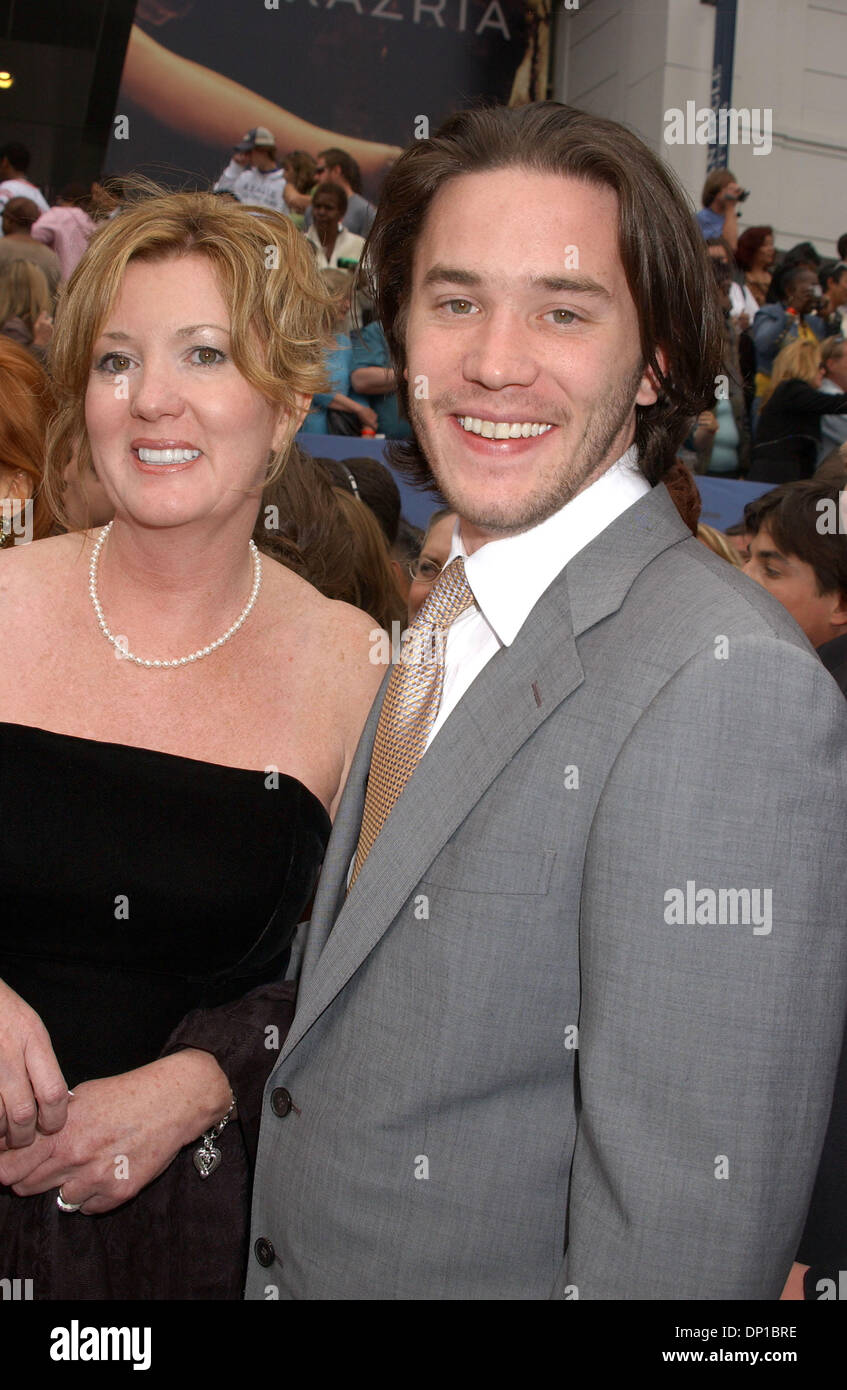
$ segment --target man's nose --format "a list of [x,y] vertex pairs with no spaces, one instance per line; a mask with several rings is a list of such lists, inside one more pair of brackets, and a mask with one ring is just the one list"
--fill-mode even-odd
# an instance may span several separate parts
[[475,324],[463,360],[463,372],[466,379],[496,390],[515,385],[531,386],[537,378],[539,365],[528,327],[516,314],[495,311],[479,317],[479,323]]

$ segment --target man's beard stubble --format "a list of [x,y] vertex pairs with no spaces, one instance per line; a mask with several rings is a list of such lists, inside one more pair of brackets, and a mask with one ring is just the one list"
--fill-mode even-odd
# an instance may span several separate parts
[[[448,470],[443,468],[427,429],[421,401],[409,399],[409,416],[416,437],[445,502],[464,520],[481,530],[504,536],[532,529],[559,510],[606,471],[625,450],[621,448],[611,460],[607,457],[614,442],[632,412],[644,372],[642,363],[625,382],[591,412],[581,439],[573,446],[570,460],[551,478],[544,480],[538,490],[510,508],[499,508],[483,497],[465,498],[454,486]],[[432,403],[434,413],[441,417],[456,413],[454,396],[445,394]],[[548,405],[535,417],[558,425],[565,432],[572,418],[563,413],[560,419],[553,419]],[[527,403],[521,403],[521,415],[527,415]]]

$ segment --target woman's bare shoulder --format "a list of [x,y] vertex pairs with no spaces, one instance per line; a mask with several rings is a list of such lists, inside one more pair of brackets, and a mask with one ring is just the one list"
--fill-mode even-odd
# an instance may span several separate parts
[[373,617],[348,603],[328,598],[307,581],[280,565],[273,565],[273,582],[277,589],[280,640],[295,638],[295,646],[313,679],[317,675],[329,690],[347,691],[350,696],[360,692],[363,699],[372,698],[386,669],[378,664],[387,639]]
[[25,591],[34,598],[40,593],[50,591],[65,580],[70,572],[87,565],[90,552],[88,532],[71,532],[59,536],[46,538],[24,545],[11,547],[0,553],[0,591],[8,596]]
[[345,635],[354,641],[368,641],[370,634],[379,631],[379,625],[372,617],[349,603],[326,597],[311,583],[277,561],[270,560],[268,573],[272,586],[280,598],[280,616],[300,623],[319,641],[331,634]]

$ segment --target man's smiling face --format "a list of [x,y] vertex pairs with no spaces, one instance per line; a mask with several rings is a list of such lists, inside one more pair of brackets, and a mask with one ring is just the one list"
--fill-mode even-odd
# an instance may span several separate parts
[[416,247],[406,330],[410,417],[442,494],[463,520],[463,536],[469,551],[492,538],[528,529],[550,516],[609,467],[634,440],[636,404],[653,404],[657,390],[643,368],[636,311],[617,248],[618,200],[613,190],[564,176],[510,168],[450,179],[434,197]]

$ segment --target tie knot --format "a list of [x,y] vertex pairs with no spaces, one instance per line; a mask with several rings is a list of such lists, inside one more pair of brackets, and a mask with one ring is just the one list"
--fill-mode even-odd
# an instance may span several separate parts
[[414,626],[424,626],[444,628],[449,627],[458,615],[474,603],[474,597],[466,578],[463,557],[457,556],[442,571],[417,615]]

